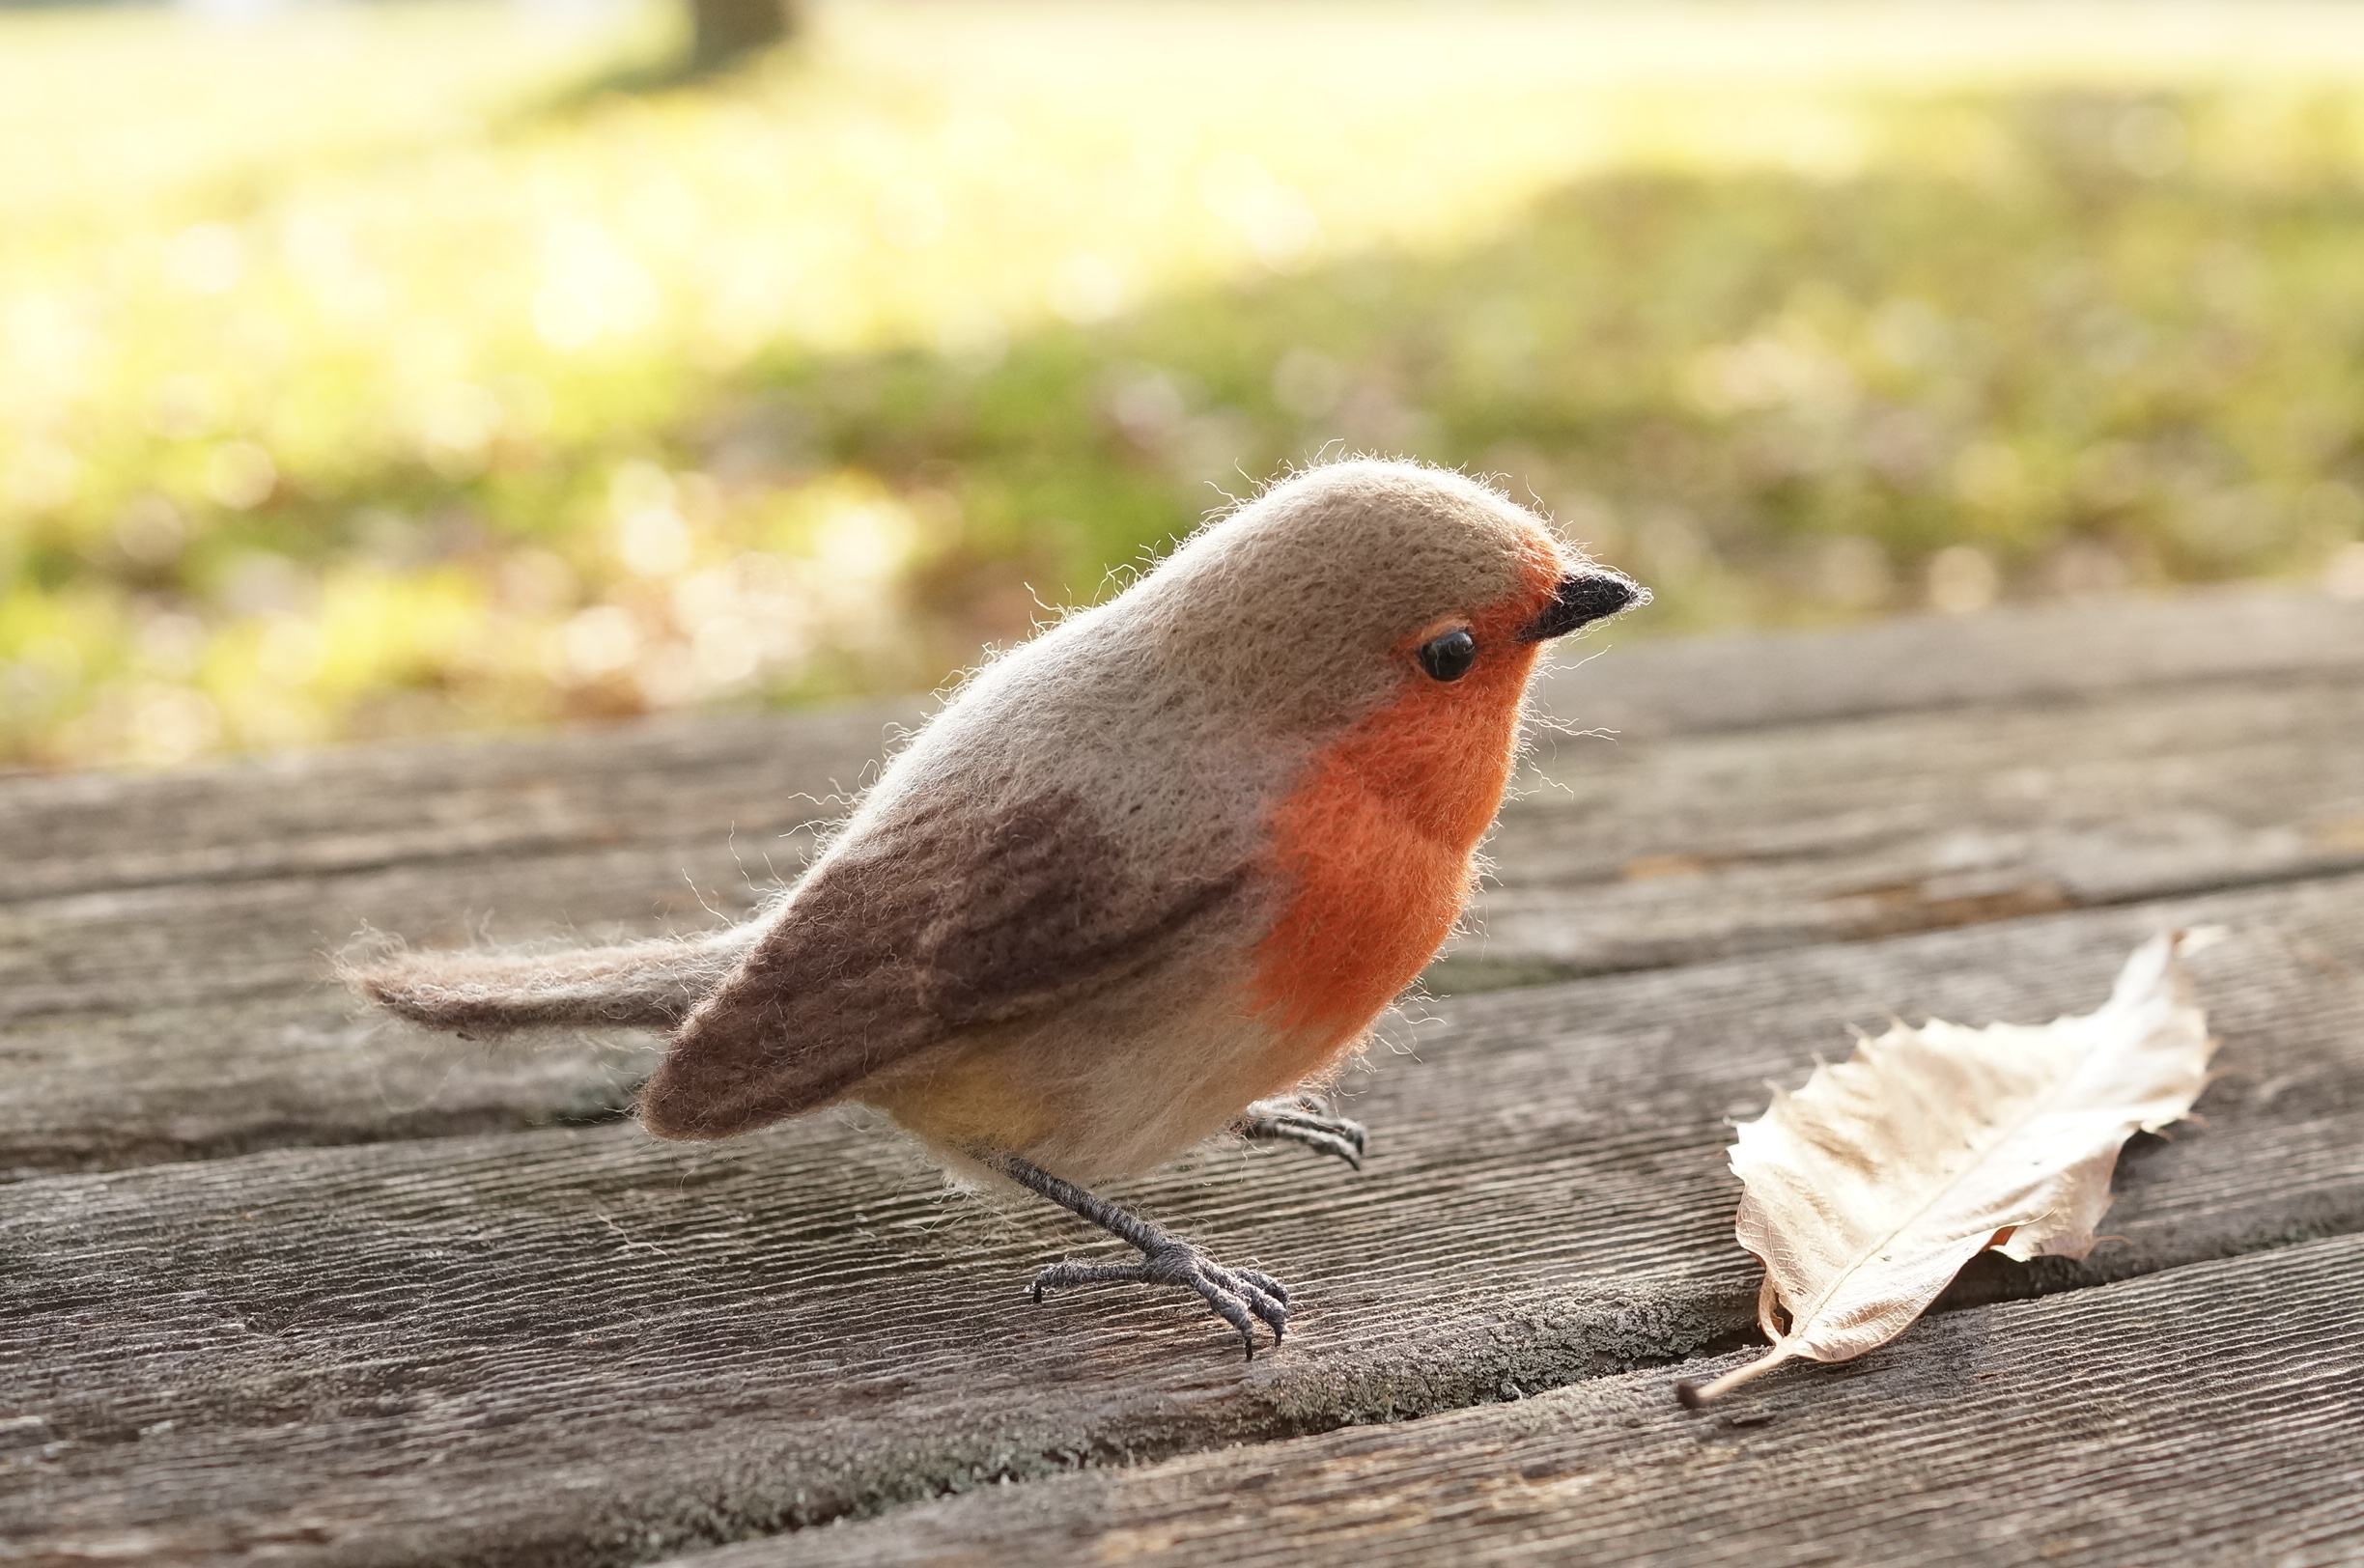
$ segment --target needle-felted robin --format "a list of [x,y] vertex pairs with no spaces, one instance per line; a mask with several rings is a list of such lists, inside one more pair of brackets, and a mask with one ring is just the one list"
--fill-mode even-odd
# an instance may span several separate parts
[[986,664],[899,753],[802,878],[748,922],[717,935],[545,955],[411,954],[349,972],[360,992],[403,1017],[472,1032],[577,1022],[673,1027],[669,1051],[638,1101],[643,1125],[662,1138],[720,1138],[849,1099],[881,1108],[956,1169],[1006,1177],[1137,1246],[1142,1262],[1052,1264],[1033,1288],[1130,1280],[1195,1290],[1254,1348],[1253,1322],[1284,1331],[1287,1292],[1094,1196],[1084,1184],[1147,1167],[1224,1131],[1304,1142],[1360,1163],[1363,1129],[1280,1096],[1326,1081],[1436,951],[1459,917],[1514,761],[1523,697],[1544,643],[1646,599],[1633,581],[1566,549],[1532,513],[1458,474],[1364,460],[1302,472],[1200,531],[1121,594]]

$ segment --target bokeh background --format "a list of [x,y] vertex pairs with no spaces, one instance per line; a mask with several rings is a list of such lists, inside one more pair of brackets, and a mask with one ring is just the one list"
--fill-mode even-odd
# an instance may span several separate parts
[[1404,453],[1494,475],[1659,592],[1630,634],[1815,622],[2261,574],[2364,600],[2364,6],[2131,0],[1506,4],[1330,0],[813,0],[779,46],[698,61],[685,0],[207,1],[196,5],[0,9],[0,767],[151,766],[301,744],[813,700],[934,686],[1058,607],[1097,599],[1225,500],[1325,452]]

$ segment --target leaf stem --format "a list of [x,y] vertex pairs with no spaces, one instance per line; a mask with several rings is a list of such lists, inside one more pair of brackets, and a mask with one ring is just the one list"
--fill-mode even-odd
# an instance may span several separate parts
[[1679,1381],[1675,1386],[1676,1399],[1687,1409],[1697,1409],[1726,1392],[1767,1372],[1795,1354],[1798,1337],[1778,1341],[1760,1358],[1727,1373],[1701,1386]]

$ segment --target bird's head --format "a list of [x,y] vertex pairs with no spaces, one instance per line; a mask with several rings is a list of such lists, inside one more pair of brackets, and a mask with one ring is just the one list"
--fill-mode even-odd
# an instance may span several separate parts
[[1542,644],[1647,600],[1646,590],[1559,542],[1536,516],[1483,485],[1450,472],[1398,462],[1356,461],[1317,467],[1286,480],[1196,536],[1134,590],[1164,656],[1236,711],[1307,732],[1329,730],[1402,701],[1429,710],[1516,707]]

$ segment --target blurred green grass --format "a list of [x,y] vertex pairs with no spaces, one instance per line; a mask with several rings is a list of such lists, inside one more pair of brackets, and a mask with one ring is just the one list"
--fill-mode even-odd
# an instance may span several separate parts
[[204,753],[931,686],[1058,605],[1096,598],[1225,497],[1327,451],[1400,452],[1492,473],[1660,592],[1645,630],[1809,623],[1917,607],[2252,574],[2364,574],[2364,17],[2316,6],[2162,7],[2131,37],[2123,6],[1317,7],[904,3],[823,9],[802,47],[719,84],[625,93],[676,44],[665,11],[626,10],[587,32],[508,9],[443,3],[303,14],[247,33],[203,32],[165,13],[0,14],[0,763],[165,765]]

